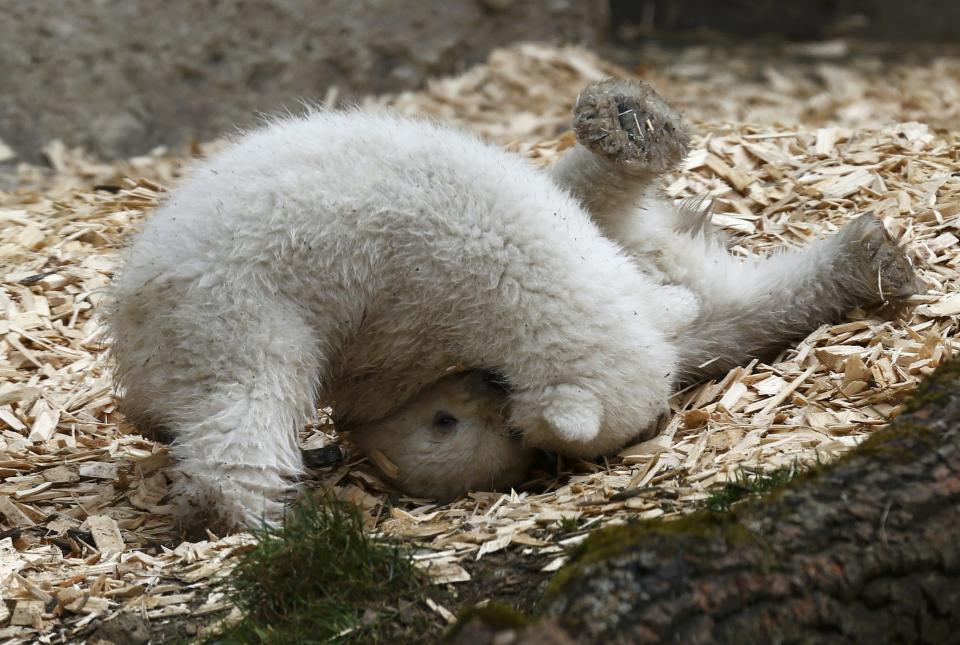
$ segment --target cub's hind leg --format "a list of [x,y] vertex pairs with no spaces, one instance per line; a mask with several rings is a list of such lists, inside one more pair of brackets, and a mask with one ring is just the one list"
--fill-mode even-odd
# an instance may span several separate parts
[[643,81],[610,80],[588,84],[580,94],[574,110],[573,127],[579,142],[549,169],[554,181],[577,196],[606,236],[624,246],[642,271],[664,283],[681,284],[682,266],[674,270],[675,258],[684,254],[692,245],[691,238],[694,232],[707,233],[704,216],[686,209],[678,208],[656,196],[657,180],[685,157],[689,145],[690,131],[683,119],[651,86]]
[[578,143],[560,158],[549,170],[555,182],[571,191],[583,204],[607,235],[617,240],[621,237],[618,231],[623,220],[632,218],[639,203],[651,189],[655,180],[675,166],[685,157],[689,145],[690,131],[680,115],[648,84],[642,81],[609,79],[589,84],[581,91],[574,109],[573,127]]
[[922,285],[908,257],[875,216],[866,213],[832,236],[815,241],[806,248],[783,251],[767,258],[743,261],[718,248],[688,255],[684,282],[701,300],[700,314],[677,338],[681,372],[686,380],[719,375],[754,358],[769,359],[790,343],[802,338],[822,324],[836,322],[854,307],[882,304],[898,306],[921,289]]

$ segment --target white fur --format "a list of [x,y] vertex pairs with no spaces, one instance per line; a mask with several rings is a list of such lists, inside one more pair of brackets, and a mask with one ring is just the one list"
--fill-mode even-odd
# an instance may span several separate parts
[[690,302],[641,272],[568,192],[518,158],[461,133],[394,116],[353,113],[314,113],[278,121],[247,135],[197,168],[136,235],[116,287],[109,319],[124,410],[137,424],[165,429],[175,438],[171,449],[186,483],[178,490],[185,513],[211,512],[230,525],[251,524],[279,512],[278,499],[303,469],[295,432],[312,416],[318,400],[328,401],[351,426],[386,416],[443,375],[450,365],[498,369],[512,386],[510,424],[522,428],[529,444],[585,456],[608,452],[651,429],[664,408],[677,362],[676,349],[664,339],[663,323],[689,315]]
[[471,490],[505,489],[521,482],[533,457],[533,451],[521,446],[521,436],[507,433],[507,396],[502,388],[492,383],[489,376],[478,370],[446,375],[386,418],[352,427],[349,433],[354,443],[368,453],[379,449],[397,471],[387,474],[400,488],[413,495],[448,500]]

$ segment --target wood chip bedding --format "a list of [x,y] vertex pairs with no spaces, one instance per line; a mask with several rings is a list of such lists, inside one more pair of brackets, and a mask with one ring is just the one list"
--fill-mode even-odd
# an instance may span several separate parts
[[[871,209],[910,250],[928,289],[902,318],[890,321],[856,311],[848,321],[818,329],[770,364],[755,363],[734,369],[723,380],[685,389],[672,399],[675,414],[663,434],[599,463],[566,463],[525,492],[472,494],[445,506],[399,497],[355,457],[335,468],[316,470],[310,486],[330,486],[365,509],[371,531],[416,545],[418,563],[439,583],[462,583],[470,577],[460,562],[509,548],[550,556],[549,571],[562,566],[564,549],[582,539],[585,529],[635,518],[672,517],[687,511],[742,469],[765,469],[833,457],[857,444],[898,412],[918,381],[957,351],[958,215],[960,211],[960,57],[943,56],[920,64],[886,65],[869,57],[838,61],[833,48],[812,62],[764,64],[744,52],[719,56],[704,48],[681,53],[646,50],[642,75],[688,114],[701,133],[683,168],[670,175],[663,188],[672,198],[710,197],[717,222],[730,233],[735,253],[762,253],[834,232],[857,214]],[[157,622],[188,614],[230,616],[230,605],[214,584],[230,570],[230,556],[251,546],[246,534],[183,543],[164,505],[166,449],[142,437],[116,414],[107,358],[96,314],[126,238],[176,179],[184,160],[161,150],[116,164],[100,163],[55,141],[46,150],[52,170],[20,166],[21,188],[0,193],[0,640],[15,642],[77,639],[99,620],[127,610]],[[493,52],[488,62],[457,77],[434,81],[424,91],[367,99],[367,103],[456,122],[545,165],[574,142],[568,128],[570,106],[585,81],[630,73],[580,49],[527,44]],[[330,424],[316,425],[301,434],[306,450],[339,441]]]

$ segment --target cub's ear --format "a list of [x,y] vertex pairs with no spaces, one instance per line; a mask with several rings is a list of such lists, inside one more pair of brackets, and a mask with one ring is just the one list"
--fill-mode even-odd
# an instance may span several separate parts
[[512,420],[515,425],[523,429],[525,438],[530,445],[563,451],[562,445],[569,443],[586,443],[595,439],[599,433],[603,414],[602,402],[591,392],[576,385],[563,384],[517,393],[512,398]]

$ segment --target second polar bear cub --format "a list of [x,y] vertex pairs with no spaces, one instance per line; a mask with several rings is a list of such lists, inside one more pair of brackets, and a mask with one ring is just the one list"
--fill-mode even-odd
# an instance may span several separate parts
[[[659,199],[651,192],[651,182],[685,155],[688,131],[678,116],[646,83],[606,81],[584,87],[574,109],[574,129],[579,142],[548,170],[556,183],[574,193],[607,236],[623,244],[640,270],[660,282],[674,286],[676,299],[689,298],[696,301],[683,325],[673,321],[661,327],[665,341],[674,347],[679,361],[670,380],[675,384],[722,373],[753,358],[767,359],[822,324],[833,322],[855,307],[887,302],[897,306],[921,287],[909,260],[873,215],[860,216],[834,236],[762,259],[743,260],[728,253],[721,236],[698,214]],[[517,462],[524,454],[507,440],[488,440],[505,421],[496,411],[508,402],[506,393],[481,389],[472,384],[480,378],[461,374],[446,377],[406,404],[399,413],[359,426],[351,433],[355,443],[368,452],[379,450],[395,467],[386,475],[410,493],[445,498],[476,486],[478,472],[488,485],[511,486],[521,478]],[[582,457],[589,444],[539,444]],[[447,419],[442,428],[435,427],[434,418]]]
[[521,431],[527,444],[583,454],[607,453],[652,428],[665,409],[678,356],[661,331],[691,315],[691,301],[638,269],[618,243],[608,238],[572,192],[521,159],[473,137],[428,123],[384,114],[317,112],[276,122],[247,135],[193,169],[135,236],[115,285],[109,318],[122,410],[137,426],[162,429],[173,438],[171,452],[180,475],[173,494],[185,518],[210,515],[221,526],[249,525],[280,516],[282,498],[304,470],[296,432],[314,416],[318,401],[329,402],[347,427],[390,416],[454,365],[499,372],[510,387],[504,427]]

